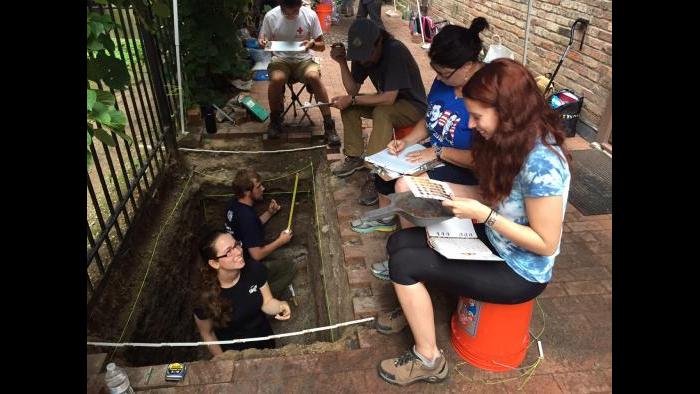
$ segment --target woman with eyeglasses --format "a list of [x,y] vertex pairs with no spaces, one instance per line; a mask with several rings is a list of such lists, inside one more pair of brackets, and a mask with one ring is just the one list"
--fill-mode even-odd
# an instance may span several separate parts
[[[288,320],[292,313],[287,302],[275,299],[272,295],[267,282],[267,271],[264,265],[253,263],[249,264],[245,261],[241,243],[224,230],[207,229],[200,241],[199,254],[203,261],[202,270],[203,284],[194,311],[194,318],[203,341],[217,341],[268,336],[274,334],[266,315],[274,315],[275,319]],[[207,346],[214,357],[228,350],[241,350],[249,348],[275,348],[274,338],[269,340]]]
[[[469,28],[455,25],[447,25],[434,37],[428,54],[431,66],[437,74],[427,97],[427,111],[424,119],[417,123],[411,132],[400,140],[390,142],[387,146],[390,153],[398,154],[408,147],[429,138],[429,148],[406,155],[410,162],[429,162],[434,160],[443,165],[430,170],[420,175],[448,183],[457,196],[475,196],[478,192],[477,179],[472,171],[473,159],[471,152],[472,140],[472,131],[468,125],[470,118],[462,97],[462,88],[483,65],[477,58],[483,46],[479,33],[490,25],[483,17],[476,17]],[[376,176],[374,185],[380,195],[379,207],[388,206],[389,200],[385,196],[392,193],[408,191],[409,187],[402,178],[391,181],[385,181]],[[364,233],[375,231],[392,231],[396,229],[396,217],[391,217],[373,221],[359,220],[352,221],[352,229],[357,232]],[[405,323],[398,309],[379,318],[376,322],[377,328],[380,332],[388,334],[404,328]],[[371,271],[378,279],[389,280],[388,260],[373,264]],[[411,223],[400,217],[402,228],[414,227]]]
[[505,261],[453,260],[441,256],[427,244],[425,232],[418,228],[404,229],[392,235],[386,244],[390,255],[391,280],[416,344],[402,356],[381,361],[378,367],[380,376],[388,382],[403,385],[421,380],[436,382],[446,379],[449,369],[445,356],[437,346],[433,306],[426,285],[458,295],[489,303],[504,304],[520,304],[533,299],[544,291],[552,277],[552,269],[559,251],[571,176],[569,166],[570,155],[564,145],[565,137],[560,117],[545,101],[531,73],[520,63],[505,58],[494,60],[477,72],[464,87],[463,94],[470,116],[469,124],[474,131],[473,155],[481,193],[481,199],[455,198],[441,202],[457,217],[476,221],[475,229],[480,240]]

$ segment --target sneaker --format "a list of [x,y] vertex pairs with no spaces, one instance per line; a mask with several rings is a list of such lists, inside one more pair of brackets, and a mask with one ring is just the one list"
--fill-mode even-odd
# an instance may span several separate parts
[[389,272],[388,259],[378,263],[374,263],[371,267],[371,271],[373,275],[377,278],[381,280],[391,280],[390,277]]
[[445,380],[449,371],[446,359],[442,351],[440,351],[440,355],[435,359],[433,368],[428,367],[415,352],[414,346],[405,353],[405,354],[398,358],[387,359],[380,362],[378,366],[378,374],[384,380],[390,383],[402,386],[408,385],[420,381],[426,381],[430,383],[436,383]]
[[361,193],[358,202],[363,205],[370,206],[376,204],[378,201],[378,193],[375,186],[374,174],[370,173],[367,178],[367,179],[361,188]]
[[324,121],[324,136],[328,145],[332,147],[338,147],[341,145],[341,141],[339,137],[335,128],[335,123],[333,119],[328,120],[330,121]]
[[399,307],[391,311],[380,314],[375,320],[375,329],[382,334],[389,335],[401,332],[406,328],[408,324],[402,309]]
[[397,223],[396,218],[393,216],[389,218],[384,218],[376,220],[370,220],[356,219],[351,222],[351,229],[356,232],[364,234],[376,231],[385,232],[391,232],[397,229]]
[[331,171],[334,175],[341,178],[346,177],[352,174],[356,171],[360,169],[364,168],[364,159],[361,157],[356,157],[346,156],[346,157],[343,163]]

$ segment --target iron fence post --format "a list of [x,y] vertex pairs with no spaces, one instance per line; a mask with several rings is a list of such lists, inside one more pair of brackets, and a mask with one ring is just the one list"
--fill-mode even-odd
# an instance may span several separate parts
[[153,36],[146,25],[145,27],[140,20],[137,22],[143,41],[147,67],[148,67],[156,101],[158,115],[163,127],[164,139],[167,150],[175,160],[179,159],[173,119],[170,112],[163,82],[160,64],[161,60]]

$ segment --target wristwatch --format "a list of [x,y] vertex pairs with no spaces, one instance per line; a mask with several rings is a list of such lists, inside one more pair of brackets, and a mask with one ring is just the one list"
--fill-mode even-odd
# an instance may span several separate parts
[[356,105],[356,97],[357,97],[356,95],[352,95],[351,98],[351,105]]
[[434,147],[436,158],[439,160],[441,160],[442,146],[437,144]]

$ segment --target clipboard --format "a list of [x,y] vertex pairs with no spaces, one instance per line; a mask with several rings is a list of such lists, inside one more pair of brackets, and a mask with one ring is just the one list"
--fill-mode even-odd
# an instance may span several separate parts
[[269,41],[264,50],[268,52],[272,51],[289,52],[301,52],[305,51],[304,47],[301,43],[301,41]]

